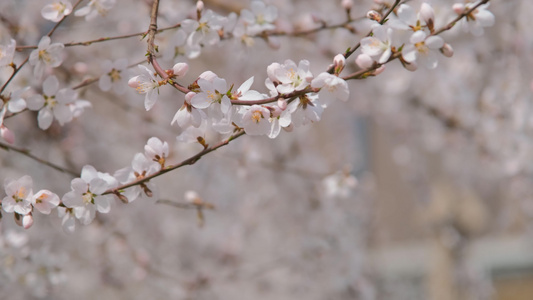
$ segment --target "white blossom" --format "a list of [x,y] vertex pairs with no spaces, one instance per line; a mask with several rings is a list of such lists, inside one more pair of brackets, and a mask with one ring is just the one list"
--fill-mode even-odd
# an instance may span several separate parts
[[92,20],[98,16],[105,16],[108,12],[110,10],[115,6],[116,0],[90,0],[90,2],[85,6],[75,11],[75,16],[84,16],[87,21]]
[[51,39],[47,36],[43,36],[38,44],[38,48],[34,50],[30,53],[29,61],[30,65],[34,66],[34,70],[33,74],[38,80],[42,77],[44,70],[45,66],[50,66],[54,68],[60,66],[63,60],[62,55],[62,50],[64,49],[64,45],[60,43],[51,44]]
[[139,94],[146,94],[145,99],[145,108],[148,112],[155,104],[158,98],[160,84],[152,71],[145,66],[139,64],[139,68],[145,72],[142,74],[131,78],[128,82],[129,86],[136,89]]
[[1,203],[2,207],[4,211],[9,213],[13,212],[17,213],[21,215],[25,215],[31,212],[32,208],[31,201],[33,194],[32,187],[33,189],[33,181],[31,177],[26,175],[16,180],[10,180],[6,179],[4,183],[4,188],[6,195],[3,199]]
[[41,13],[42,17],[53,22],[59,22],[64,16],[69,15],[72,11],[73,7],[69,0],[61,0],[59,1],[54,1],[53,3],[46,5],[42,8]]
[[128,62],[126,58],[122,58],[112,62],[107,60],[102,63],[102,66],[104,73],[99,80],[99,86],[102,91],[108,91],[112,89],[115,93],[119,94],[123,94],[125,91],[127,74]]
[[438,50],[445,44],[442,38],[438,36],[429,36],[423,31],[417,31],[410,37],[410,44],[405,45],[402,51],[402,56],[406,62],[411,63],[417,60],[428,68],[433,69],[437,67],[438,63],[437,56],[438,58]]
[[82,168],[81,177],[73,179],[71,182],[71,191],[67,193],[62,197],[62,201],[65,206],[69,208],[72,208],[77,219],[84,225],[91,223],[95,216],[95,212],[106,213],[110,212],[110,202],[114,197],[111,195],[102,195],[106,190],[114,188],[118,186],[118,183],[116,179],[107,173],[98,172],[95,168],[89,165],[87,165]]

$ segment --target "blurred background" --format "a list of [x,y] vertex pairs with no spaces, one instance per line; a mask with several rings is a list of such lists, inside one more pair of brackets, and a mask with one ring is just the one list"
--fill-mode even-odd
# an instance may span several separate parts
[[[6,212],[0,224],[0,299],[392,299],[419,300],[478,299],[533,300],[533,240],[531,234],[533,212],[532,157],[532,64],[533,36],[529,32],[533,9],[531,0],[491,1],[490,9],[497,23],[478,38],[456,27],[440,36],[455,49],[453,58],[440,57],[437,69],[409,72],[394,60],[380,76],[350,82],[350,101],[334,103],[324,111],[321,121],[275,138],[244,136],[193,164],[155,179],[162,202],[113,203],[110,214],[99,214],[90,226],[77,225],[74,234],[65,234],[55,211],[47,217],[36,213],[34,226],[27,231],[17,226]],[[5,121],[16,135],[16,145],[42,158],[78,172],[86,163],[111,174],[128,165],[152,135],[168,142],[172,151],[168,161],[174,164],[202,150],[201,145],[176,142],[181,129],[169,123],[183,102],[183,95],[170,88],[162,89],[158,102],[150,112],[144,111],[144,97],[129,89],[123,94],[101,91],[97,83],[77,90],[81,99],[89,100],[93,107],[64,128],[55,123],[46,132],[38,129],[35,112],[26,112]],[[182,83],[190,83],[208,69],[238,86],[251,76],[256,79],[252,88],[265,93],[266,67],[273,62],[309,60],[314,76],[327,69],[335,55],[354,45],[369,32],[371,21],[359,19],[369,10],[394,1],[354,1],[352,30],[325,30],[300,37],[278,37],[279,49],[257,37],[248,48],[238,40],[225,40],[213,47],[204,47],[198,59],[162,57],[160,62],[166,70],[179,61],[187,61],[191,68]],[[146,42],[136,37],[83,46],[66,47],[64,65],[48,72],[60,78],[60,87],[72,87],[86,79],[101,76],[107,61],[126,57],[132,66],[145,60]],[[67,43],[147,31],[151,1],[118,1],[105,17],[90,21],[72,15],[55,33],[52,41]],[[11,0],[0,2],[0,39],[16,38],[18,45],[33,45],[55,25],[40,16],[41,2]],[[278,8],[277,28],[295,31],[344,22],[346,14],[338,1],[290,1],[274,0],[265,2]],[[32,175],[35,191],[45,188],[62,195],[70,190],[70,178],[15,152],[0,151],[0,181]],[[195,14],[195,1],[161,1],[159,27],[171,26]],[[184,203],[187,190],[194,190],[216,209],[203,211],[203,223],[195,209],[178,208],[167,203]],[[205,6],[224,16],[248,7],[249,1],[205,0]],[[456,16],[450,8],[454,1],[432,1],[438,29]],[[24,68],[8,92],[29,84],[39,94],[42,83],[34,79],[29,68]],[[159,34],[156,41],[163,55],[175,32],[171,30]],[[357,70],[353,57],[347,60],[345,75]],[[31,51],[18,52],[14,62],[20,63]],[[205,137],[210,145],[222,138],[214,133]],[[5,67],[0,77],[3,83],[12,72]],[[128,77],[141,73],[133,66]],[[417,11],[421,2],[408,1]]]

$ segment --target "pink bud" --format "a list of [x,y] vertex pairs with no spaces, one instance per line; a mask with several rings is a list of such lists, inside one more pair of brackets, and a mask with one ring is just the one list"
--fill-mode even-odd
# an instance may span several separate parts
[[32,215],[31,212],[28,214],[23,216],[22,221],[22,225],[24,229],[29,229],[33,224],[34,220]]
[[131,78],[128,80],[128,86],[132,88],[136,88],[139,87],[140,84],[138,78],[140,76],[136,76]]
[[422,3],[420,11],[420,18],[427,24],[433,24],[434,16],[434,11],[432,7],[428,4],[424,2],[425,3]]
[[173,71],[175,76],[179,78],[185,76],[188,71],[189,67],[187,63],[178,63],[173,66]]
[[197,11],[202,11],[204,8],[204,2],[200,0],[201,1],[197,1],[196,6]]
[[459,15],[463,13],[465,9],[465,8],[464,4],[460,3],[457,3],[453,4],[452,8],[455,13]]
[[442,48],[440,48],[440,52],[445,56],[448,57],[452,57],[454,53],[452,46],[446,43],[445,42]]
[[14,143],[15,139],[13,132],[3,125],[0,125],[0,135],[7,143],[12,144]]
[[366,54],[359,54],[356,58],[355,62],[359,68],[363,69],[367,69],[371,67],[374,63],[373,59],[368,55]]
[[410,63],[402,61],[402,65],[405,66],[403,67],[409,71],[413,72],[417,70],[418,67],[417,66],[416,62],[412,62]]
[[353,6],[353,0],[342,0],[341,4],[344,9],[346,10],[350,10]]
[[272,108],[271,106],[271,111],[272,117],[276,118],[281,115],[281,113],[284,111],[278,106],[273,106]]
[[199,195],[196,191],[188,190],[190,191],[186,191],[184,196],[186,201],[190,203],[196,203],[201,202],[201,199]]
[[287,108],[287,104],[288,105],[286,100],[281,98],[279,99],[278,99],[277,103],[278,107],[282,110],[285,110]]
[[25,215],[22,215],[15,212],[14,215],[14,219],[16,224],[24,228],[25,229],[29,229],[33,224],[33,217],[31,212]]
[[344,55],[340,54],[337,54],[334,58],[334,64],[336,68],[344,68],[345,63],[345,59]]

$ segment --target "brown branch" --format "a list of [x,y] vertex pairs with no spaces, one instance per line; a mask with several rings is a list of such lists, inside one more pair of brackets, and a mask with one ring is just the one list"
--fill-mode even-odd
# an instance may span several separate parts
[[0,148],[1,148],[7,151],[13,151],[24,155],[42,164],[50,167],[56,170],[70,175],[74,177],[80,177],[79,173],[69,170],[45,160],[35,156],[35,155],[31,154],[29,150],[20,148],[18,147],[0,142]]
[[144,183],[154,178],[169,172],[187,165],[192,165],[195,163],[205,155],[214,151],[228,144],[241,136],[245,135],[244,130],[238,133],[231,136],[227,139],[211,147],[208,147],[196,154],[190,157],[175,165],[169,166],[155,173],[127,184],[122,185],[116,188],[107,190],[107,191],[101,195],[111,194],[119,194],[121,190]]
[[432,35],[437,35],[454,27],[457,22],[470,14],[480,6],[489,2],[491,0],[482,0],[477,4],[470,9],[457,16],[454,20],[448,23],[447,25],[433,33]]

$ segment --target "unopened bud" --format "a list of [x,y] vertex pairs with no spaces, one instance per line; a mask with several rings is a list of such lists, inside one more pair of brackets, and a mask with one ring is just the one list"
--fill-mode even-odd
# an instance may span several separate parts
[[279,106],[274,106],[270,108],[271,113],[272,117],[277,118],[279,116],[280,116],[283,111]]
[[344,55],[340,54],[337,54],[334,58],[334,66],[335,74],[340,74],[343,69],[345,65],[345,59]]
[[367,14],[366,17],[371,20],[373,20],[379,22],[382,20],[382,17],[380,13],[374,10],[370,10]]
[[351,10],[353,6],[353,0],[342,0],[341,4],[344,9],[347,10]]
[[374,63],[373,59],[368,55],[366,54],[360,54],[356,57],[355,62],[359,68],[363,69],[367,69],[371,67]]
[[129,199],[124,195],[118,192],[114,194],[119,198],[119,200],[125,204],[129,203]]
[[403,67],[409,71],[413,72],[417,70],[418,67],[417,66],[416,62],[412,61],[414,62],[409,63],[403,60],[401,60]]
[[465,9],[465,5],[461,3],[456,3],[454,4],[453,4],[452,8],[455,13],[459,15],[463,13]]
[[288,105],[286,100],[281,98],[282,99],[278,99],[277,103],[278,107],[282,110],[285,110],[287,108],[287,104]]
[[442,48],[440,48],[440,51],[444,56],[448,57],[452,57],[454,53],[452,46],[446,43],[445,42]]
[[432,29],[434,21],[434,11],[432,7],[428,4],[424,2],[423,4],[422,2],[421,8],[419,13],[420,17],[428,26],[430,30]]
[[188,190],[190,191],[186,191],[184,197],[186,201],[192,204],[200,204],[202,201],[199,195],[196,191]]
[[185,76],[188,71],[189,67],[187,63],[178,63],[174,65],[173,68],[174,75],[178,78]]
[[201,1],[197,1],[196,6],[197,11],[202,11],[204,8],[204,2],[200,0]]
[[12,144],[14,143],[15,139],[13,132],[3,125],[0,125],[0,135],[7,143]]
[[25,215],[22,215],[15,212],[14,215],[15,223],[25,229],[29,229],[33,224],[33,217],[31,212]]

